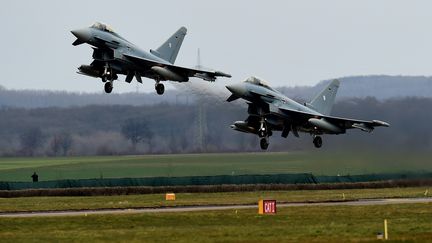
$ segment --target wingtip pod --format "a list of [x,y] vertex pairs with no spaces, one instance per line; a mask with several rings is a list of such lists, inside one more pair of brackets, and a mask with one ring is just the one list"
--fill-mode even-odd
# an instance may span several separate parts
[[372,121],[375,125],[379,126],[390,127],[390,124],[386,122],[378,120],[374,120]]

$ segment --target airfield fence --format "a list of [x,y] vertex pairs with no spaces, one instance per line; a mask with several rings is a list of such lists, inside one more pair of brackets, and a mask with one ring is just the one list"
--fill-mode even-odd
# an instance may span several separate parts
[[344,175],[342,176],[315,176],[309,173],[303,173],[299,174],[282,174],[260,175],[231,175],[209,176],[168,177],[130,178],[114,178],[92,179],[60,180],[33,182],[0,182],[0,190],[17,190],[40,189],[82,188],[131,187],[162,187],[185,186],[202,186],[225,185],[284,185],[307,184],[353,183],[401,180],[423,180],[432,179],[432,173],[411,173],[389,174]]

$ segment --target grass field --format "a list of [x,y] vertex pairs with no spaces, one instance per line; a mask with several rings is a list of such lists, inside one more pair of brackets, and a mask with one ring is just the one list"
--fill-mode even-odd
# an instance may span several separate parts
[[306,190],[284,191],[266,191],[244,192],[210,193],[176,193],[176,201],[165,201],[164,194],[127,195],[113,196],[48,197],[1,198],[0,199],[0,212],[23,211],[60,210],[96,209],[131,208],[173,206],[200,205],[247,204],[255,204],[261,199],[274,199],[280,202],[315,202],[383,198],[404,198],[425,197],[425,191],[432,188],[420,187],[416,188],[397,188],[375,189],[355,189],[333,190]]
[[383,232],[383,219],[388,219],[390,241],[427,242],[432,239],[432,204],[400,204],[398,205],[364,206],[310,206],[290,208],[279,208],[277,215],[258,216],[256,209],[180,213],[156,213],[117,215],[100,215],[57,217],[13,218],[0,218],[0,238],[2,242],[100,242],[104,241],[129,242],[279,242],[343,242],[376,241],[376,232]]
[[301,173],[310,172],[316,175],[357,174],[375,173],[432,171],[432,164],[430,160],[432,153],[376,152],[335,152],[316,151],[312,152],[268,153],[208,154],[162,155],[128,156],[84,157],[26,158],[0,158],[0,181],[31,181],[30,175],[35,171],[39,174],[41,180],[96,178],[144,177],[165,176],[223,175],[290,173]]

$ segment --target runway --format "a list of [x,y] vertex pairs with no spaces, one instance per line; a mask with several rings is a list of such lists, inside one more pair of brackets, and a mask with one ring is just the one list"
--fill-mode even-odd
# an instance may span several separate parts
[[[52,211],[21,212],[8,212],[0,213],[0,217],[40,217],[63,216],[81,216],[107,214],[125,214],[148,213],[157,213],[180,212],[210,211],[221,210],[232,210],[258,208],[257,204],[249,204],[247,205],[216,205],[194,206],[187,206],[148,208],[113,209],[82,210]],[[293,207],[316,206],[358,206],[381,205],[399,204],[422,203],[432,203],[432,198],[400,198],[396,199],[371,199],[351,201],[325,202],[315,202],[293,203],[278,203],[276,207]]]

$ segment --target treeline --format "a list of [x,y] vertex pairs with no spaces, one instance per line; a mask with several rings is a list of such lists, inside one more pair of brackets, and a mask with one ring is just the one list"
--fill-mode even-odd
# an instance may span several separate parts
[[[234,131],[229,127],[234,121],[247,119],[247,108],[240,102],[229,103],[225,102],[193,102],[189,104],[163,103],[137,106],[125,105],[94,105],[64,108],[54,107],[29,109],[25,108],[10,108],[4,107],[0,109],[0,156],[47,156],[137,154],[254,151],[260,151],[258,137]],[[371,134],[355,130],[350,131],[345,135],[328,135],[323,137],[324,141],[323,149],[368,148],[388,149],[394,151],[403,149],[432,150],[432,131],[430,127],[432,115],[429,111],[432,106],[432,98],[409,98],[380,101],[374,98],[342,100],[335,104],[333,115],[363,119],[379,119],[391,123],[391,128],[378,128]],[[287,139],[281,138],[278,132],[271,137],[269,151],[283,151],[313,149],[312,138],[307,134],[300,134],[300,139],[290,135]]]
[[140,92],[118,93],[106,94],[102,89],[100,93],[71,92],[61,91],[37,90],[11,90],[0,86],[0,107],[17,107],[32,108],[55,107],[83,106],[92,105],[153,105],[161,102],[174,103],[182,103],[187,104],[192,102],[194,98],[193,94],[178,90],[169,90],[170,95],[159,96],[152,89],[151,92]]
[[[77,93],[61,91],[14,90],[7,89],[0,86],[0,107],[23,107],[28,108],[59,107],[96,105],[153,105],[162,102],[174,104],[190,104],[197,100],[196,94],[202,95],[208,93],[223,93],[218,96],[220,100],[226,99],[230,94],[223,85],[217,82],[210,84],[207,82],[197,81],[184,84],[172,84],[177,88],[168,90],[166,95],[161,96],[157,95],[153,90],[146,90],[150,93],[139,92],[125,93],[113,93],[108,95],[102,92],[102,88],[100,93]],[[395,76],[375,75],[373,76],[360,76],[340,78],[341,84],[338,94],[337,99],[342,100],[349,98],[359,98],[374,97],[381,101],[393,98],[418,97],[432,98],[432,78],[421,76]],[[289,81],[287,80],[286,86],[277,88],[289,97],[299,99],[310,100],[318,92],[323,89],[326,84],[329,80],[320,82],[316,85],[312,86],[305,86],[291,87]],[[229,80],[229,82],[240,82],[240,80]],[[273,80],[268,80],[271,85]]]

